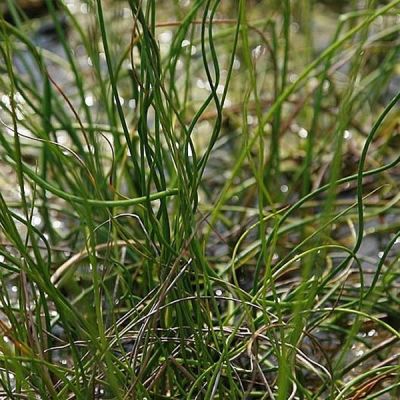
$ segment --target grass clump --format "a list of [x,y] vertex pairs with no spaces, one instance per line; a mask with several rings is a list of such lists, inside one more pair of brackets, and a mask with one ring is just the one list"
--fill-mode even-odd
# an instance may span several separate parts
[[2,189],[0,195],[0,398],[35,399],[165,399],[394,399],[399,397],[399,307],[398,141],[399,0],[347,2],[291,1],[154,1],[45,1],[41,19],[29,19],[22,2],[9,1],[0,21],[0,176]]

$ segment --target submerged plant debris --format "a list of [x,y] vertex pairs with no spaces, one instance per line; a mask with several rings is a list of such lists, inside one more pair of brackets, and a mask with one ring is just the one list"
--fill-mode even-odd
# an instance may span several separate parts
[[19,0],[2,2],[0,13],[0,399],[308,399],[400,399],[399,361],[400,347],[400,224],[399,215],[400,155],[400,0],[387,1],[147,0]]

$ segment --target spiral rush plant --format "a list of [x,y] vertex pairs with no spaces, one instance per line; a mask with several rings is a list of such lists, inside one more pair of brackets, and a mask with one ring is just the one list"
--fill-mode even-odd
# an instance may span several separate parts
[[223,1],[87,0],[43,1],[40,19],[32,19],[22,2],[7,0],[0,19],[0,172],[0,398],[9,399],[254,399],[397,399],[399,395],[399,226],[398,85],[400,1],[337,2],[331,9],[326,1]]

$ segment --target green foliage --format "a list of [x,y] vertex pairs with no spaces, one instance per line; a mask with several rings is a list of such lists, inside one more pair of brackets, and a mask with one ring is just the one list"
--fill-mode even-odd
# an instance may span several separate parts
[[14,399],[166,399],[351,399],[398,398],[400,392],[398,355],[399,321],[399,222],[398,88],[392,89],[398,82],[400,0],[347,2],[290,1],[151,0],[46,2],[47,16],[29,20],[21,2],[7,1],[7,13],[0,18],[0,305],[0,397]]

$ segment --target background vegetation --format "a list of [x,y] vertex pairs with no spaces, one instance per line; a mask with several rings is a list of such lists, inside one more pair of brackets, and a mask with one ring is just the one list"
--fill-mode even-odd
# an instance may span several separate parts
[[74,0],[34,2],[5,0],[0,21],[0,333],[0,397],[6,399],[253,399],[399,399],[399,282],[399,57],[400,1],[172,0],[82,1]]

